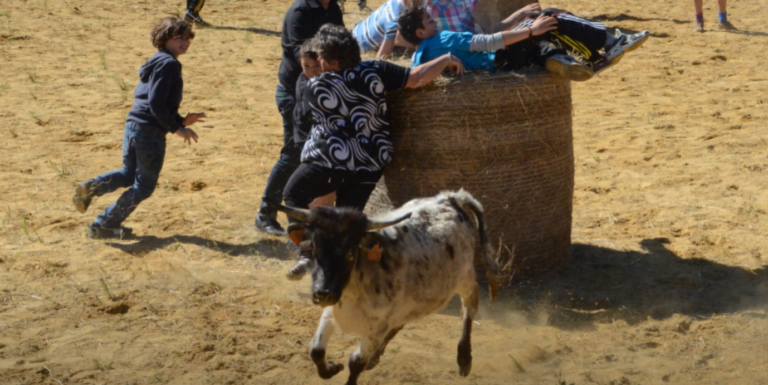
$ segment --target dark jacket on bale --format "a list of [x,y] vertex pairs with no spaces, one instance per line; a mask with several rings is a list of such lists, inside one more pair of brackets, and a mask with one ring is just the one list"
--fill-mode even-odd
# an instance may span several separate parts
[[172,54],[165,50],[160,50],[139,69],[140,81],[134,92],[134,105],[128,116],[127,120],[143,126],[149,126],[173,133],[182,127],[183,118],[178,112],[182,97],[183,90],[182,65]]
[[315,35],[322,25],[329,23],[344,27],[343,16],[337,0],[330,0],[327,10],[316,0],[295,0],[286,13],[283,23],[281,41],[283,51],[282,58],[278,74],[279,81],[287,90],[293,94],[297,79],[303,71],[299,62],[301,44]]

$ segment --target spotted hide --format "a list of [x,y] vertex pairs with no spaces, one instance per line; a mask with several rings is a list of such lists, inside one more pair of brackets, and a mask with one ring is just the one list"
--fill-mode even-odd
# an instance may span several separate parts
[[478,287],[474,265],[476,246],[480,243],[481,254],[478,261],[486,266],[492,301],[499,287],[499,268],[491,256],[484,226],[482,206],[466,191],[444,192],[434,197],[414,200],[378,219],[369,219],[363,214],[354,210],[326,207],[303,210],[272,204],[298,221],[289,229],[301,229],[303,238],[310,240],[314,259],[312,288],[313,302],[325,308],[309,352],[322,378],[331,378],[343,369],[343,365],[326,360],[326,348],[337,324],[342,332],[361,336],[361,344],[349,359],[350,375],[347,384],[356,384],[361,371],[375,367],[387,345],[404,325],[440,311],[456,293],[461,296],[463,311],[463,332],[457,348],[459,372],[463,377],[469,375],[472,361],[470,339],[472,320],[478,309]]

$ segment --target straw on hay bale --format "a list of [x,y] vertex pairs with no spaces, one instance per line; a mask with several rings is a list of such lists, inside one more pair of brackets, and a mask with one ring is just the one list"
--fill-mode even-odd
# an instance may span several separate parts
[[570,252],[574,166],[572,140],[572,110],[570,82],[538,71],[525,73],[471,74],[459,79],[446,79],[424,88],[398,91],[387,96],[391,115],[395,155],[392,162],[385,170],[386,188],[382,182],[372,196],[368,212],[384,211],[390,203],[398,207],[413,198],[432,196],[443,190],[466,189],[484,205],[487,229],[494,248],[501,251],[502,262],[508,261],[514,253],[513,268],[516,279],[549,271],[568,260]]

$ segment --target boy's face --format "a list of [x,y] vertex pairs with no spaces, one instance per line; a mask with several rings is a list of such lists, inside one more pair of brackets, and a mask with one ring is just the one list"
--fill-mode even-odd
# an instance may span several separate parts
[[320,64],[317,60],[302,56],[300,59],[300,61],[304,75],[308,78],[312,78],[312,77],[320,75],[322,71]]
[[191,44],[191,39],[187,36],[177,36],[167,41],[165,48],[175,57],[179,56],[186,53],[189,48]]
[[425,11],[422,17],[422,24],[423,28],[417,29],[416,34],[421,40],[429,39],[437,35],[438,31],[437,30],[437,22]]

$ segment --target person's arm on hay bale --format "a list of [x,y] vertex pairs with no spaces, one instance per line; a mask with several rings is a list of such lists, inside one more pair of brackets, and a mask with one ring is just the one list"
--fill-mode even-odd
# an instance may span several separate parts
[[453,73],[460,76],[465,73],[464,67],[460,60],[454,57],[449,53],[438,58],[410,69],[410,71],[406,85],[409,88],[413,88],[423,86],[435,79],[447,68]]
[[378,52],[377,53],[376,57],[379,59],[383,59],[389,56],[393,50],[395,45],[395,40],[394,38],[392,39],[385,39],[381,45]]

